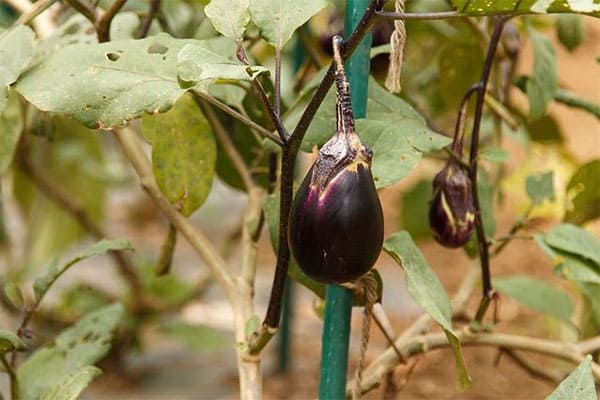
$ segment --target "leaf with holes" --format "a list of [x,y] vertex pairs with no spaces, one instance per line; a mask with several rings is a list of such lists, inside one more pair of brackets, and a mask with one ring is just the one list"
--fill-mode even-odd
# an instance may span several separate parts
[[422,307],[424,311],[442,327],[454,352],[457,370],[457,377],[461,387],[466,388],[470,385],[471,379],[467,370],[459,340],[453,330],[451,320],[452,315],[450,301],[439,279],[431,269],[420,250],[415,244],[408,232],[401,231],[387,238],[384,243],[383,248],[403,269],[405,273],[407,290],[413,299]]
[[216,30],[225,36],[235,40],[241,40],[243,36],[246,26],[250,20],[249,4],[249,0],[212,0],[204,9],[205,14],[211,21]]
[[578,367],[567,376],[559,385],[545,400],[571,400],[575,399],[580,400],[597,400],[598,398],[595,388],[594,380],[591,367],[592,356],[588,354]]
[[207,197],[212,185],[216,159],[216,144],[210,125],[190,95],[181,98],[169,112],[162,115],[144,115],[141,126],[142,134],[152,145],[152,161],[154,174],[161,190],[172,203],[179,205],[184,215],[189,215],[203,204]]
[[294,31],[327,5],[327,2],[323,0],[305,0],[301,2],[285,0],[250,0],[250,9],[251,17],[256,26],[260,28],[262,36],[270,43],[278,48],[282,48],[291,37]]
[[0,34],[0,60],[3,60],[0,64],[0,113],[4,108],[7,102],[8,90],[8,86],[15,82],[31,58],[33,50],[34,33],[28,26],[20,25],[15,28]]
[[19,394],[22,399],[36,399],[41,397],[55,386],[86,366],[93,365],[106,355],[110,347],[113,333],[124,315],[124,307],[119,303],[115,303],[85,315],[74,325],[66,329],[57,336],[52,345],[40,348],[21,364],[17,372],[17,377],[19,381]]
[[177,78],[177,55],[186,44],[199,42],[194,40],[175,39],[165,34],[141,40],[130,39],[98,44],[76,44],[63,47],[22,74],[16,84],[15,89],[41,110],[66,114],[92,128],[107,128],[124,124],[128,120],[141,116],[144,112],[153,113],[163,112],[171,108],[173,104],[186,90],[180,87]]
[[[369,86],[367,104],[367,118],[356,120],[356,128],[361,140],[374,152],[372,170],[377,189],[391,185],[406,176],[417,164],[423,153],[438,150],[449,144],[450,139],[429,129],[425,121],[410,105],[400,98],[390,93],[378,84],[373,78],[369,78]],[[302,144],[303,151],[311,151],[313,147],[322,145],[332,135],[335,125],[335,93],[332,87],[309,128]],[[296,121],[287,121],[291,126]]]

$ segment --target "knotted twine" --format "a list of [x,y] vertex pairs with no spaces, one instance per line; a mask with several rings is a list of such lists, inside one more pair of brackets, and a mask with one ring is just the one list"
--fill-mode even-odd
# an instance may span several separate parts
[[[395,29],[391,36],[390,43],[391,47],[390,52],[390,62],[385,84],[388,90],[393,93],[399,93],[401,90],[401,70],[403,62],[403,56],[406,39],[406,33],[405,22],[401,19],[397,19],[394,23]],[[404,0],[395,0],[395,11],[399,13],[403,13],[405,8],[404,4]]]

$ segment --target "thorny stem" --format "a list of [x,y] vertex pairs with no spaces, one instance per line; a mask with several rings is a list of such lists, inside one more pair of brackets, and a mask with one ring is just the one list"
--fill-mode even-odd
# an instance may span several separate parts
[[[274,334],[279,326],[281,311],[281,305],[290,258],[287,233],[288,225],[288,219],[293,197],[293,180],[296,157],[305,134],[317,111],[334,81],[335,66],[332,61],[325,76],[314,93],[293,132],[290,138],[284,142],[282,150],[280,194],[279,243],[275,272],[271,294],[266,315],[261,330],[254,335],[250,342],[249,354],[258,354]],[[355,49],[374,22],[376,11],[382,7],[384,1],[378,0],[372,0],[360,21],[341,49],[341,57],[344,61]]]
[[471,138],[471,145],[469,161],[470,163],[469,176],[472,183],[472,191],[475,210],[475,223],[482,275],[483,292],[483,296],[474,320],[476,323],[480,323],[484,316],[493,296],[493,290],[491,282],[489,255],[489,248],[485,234],[482,218],[482,213],[478,190],[478,164],[479,142],[479,135],[486,91],[497,47],[499,43],[504,25],[510,17],[496,17],[494,28],[484,63],[482,74],[479,84],[479,90],[477,94]]
[[136,36],[139,39],[146,37],[151,26],[153,20],[157,14],[160,8],[161,0],[151,0],[148,13],[143,19],[140,25],[140,28]]

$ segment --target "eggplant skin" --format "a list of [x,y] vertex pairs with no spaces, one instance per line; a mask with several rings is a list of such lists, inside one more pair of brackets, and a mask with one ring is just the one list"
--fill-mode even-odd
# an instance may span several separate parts
[[467,243],[474,228],[475,216],[475,210],[473,202],[472,185],[468,176],[460,167],[453,162],[449,162],[446,167],[435,176],[433,183],[433,196],[429,211],[429,220],[433,235],[437,242],[446,247],[457,248]]
[[315,170],[314,164],[300,187],[294,200],[290,214],[288,237],[291,251],[298,264],[305,274],[315,280],[325,283],[343,283],[357,279],[367,272],[374,264],[380,253],[383,241],[383,213],[370,170],[364,163],[354,163],[340,170],[321,190],[317,185],[311,184],[312,176]]

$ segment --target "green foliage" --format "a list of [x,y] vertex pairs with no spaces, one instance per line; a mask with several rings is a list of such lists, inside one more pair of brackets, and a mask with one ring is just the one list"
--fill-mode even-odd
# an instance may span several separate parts
[[585,39],[585,29],[582,21],[580,17],[576,15],[567,14],[563,14],[557,16],[557,25],[556,27],[558,38],[562,45],[570,52],[574,51]]
[[[397,182],[407,175],[417,164],[423,153],[438,150],[449,144],[451,140],[429,129],[424,120],[408,103],[384,89],[372,78],[370,78],[367,105],[367,118],[356,120],[356,129],[363,142],[370,147],[374,154],[373,158],[372,171],[377,188],[383,188]],[[309,128],[302,145],[303,150],[310,151],[314,145],[321,145],[332,136],[335,126],[335,93],[331,89]]]
[[549,40],[531,27],[528,31],[533,48],[534,60],[532,77],[527,81],[526,90],[530,105],[529,118],[533,120],[540,118],[546,113],[547,104],[553,99],[557,89],[556,57],[554,48]]
[[109,351],[111,338],[123,315],[124,311],[122,304],[116,303],[87,314],[71,327],[66,329],[58,335],[50,346],[39,349],[20,365],[17,374],[21,398],[28,399],[42,398],[57,393],[72,393],[72,397],[77,397],[79,393],[97,374],[97,370],[88,368],[101,359]]
[[600,5],[594,0],[571,1],[553,0],[522,1],[510,0],[496,0],[492,1],[484,0],[452,0],[452,4],[461,12],[471,15],[484,15],[492,13],[521,12],[546,13],[557,13],[568,12],[583,13],[595,15],[600,15]]
[[22,293],[18,285],[11,281],[6,281],[4,284],[4,294],[10,303],[15,309],[19,310],[23,310],[24,305],[24,301]]
[[600,217],[600,160],[596,159],[589,162],[579,167],[577,171],[572,176],[566,188],[567,198],[566,210],[564,218],[564,222],[580,225],[590,220]]
[[16,335],[8,330],[0,329],[0,357],[9,352],[16,351],[23,351],[27,349],[27,345]]
[[48,390],[44,392],[40,399],[41,400],[51,400],[55,399],[68,400],[78,400],[82,391],[97,377],[103,372],[98,368],[88,365],[77,370],[66,376],[57,384],[53,386]]
[[23,128],[23,124],[19,101],[15,93],[11,91],[6,102],[6,107],[0,107],[0,143],[2,144],[0,147],[0,176],[4,173],[10,164]]
[[546,200],[551,202],[555,200],[553,180],[553,171],[549,171],[541,174],[527,176],[526,181],[526,191],[533,205],[540,205]]
[[407,289],[412,298],[416,301],[431,318],[441,325],[455,354],[457,369],[458,380],[461,387],[466,388],[470,385],[471,379],[466,368],[459,340],[452,328],[452,314],[450,301],[441,283],[426,261],[418,247],[414,243],[409,233],[402,231],[387,238],[384,243],[383,248],[403,269],[406,275],[406,283]]
[[428,221],[429,205],[432,195],[432,183],[430,179],[425,179],[420,181],[402,196],[402,203],[401,220],[402,228],[408,232],[415,239],[420,239],[431,238],[432,236]]
[[225,343],[225,338],[222,333],[216,329],[202,325],[190,324],[182,322],[169,322],[160,327],[161,332],[182,341],[186,346],[195,351],[206,352],[216,351],[222,349]]
[[595,388],[594,380],[591,368],[592,356],[588,354],[577,368],[569,374],[549,396],[544,399],[549,400],[569,400],[573,399],[584,400],[596,400],[598,397]]
[[306,0],[302,2],[298,2],[283,0],[252,0],[250,3],[250,11],[252,20],[260,30],[262,37],[275,47],[282,48],[291,37],[294,31],[328,4],[323,0]]
[[493,281],[494,287],[523,305],[538,312],[551,316],[563,321],[570,323],[575,306],[569,296],[550,285],[538,279],[523,275],[518,275],[502,278],[495,278]]
[[142,119],[141,131],[144,136],[152,145],[152,162],[155,177],[161,190],[171,202],[178,205],[184,215],[189,215],[202,205],[210,192],[215,168],[216,154],[216,144],[210,125],[194,101],[190,96],[184,96],[175,105],[172,110],[162,115],[145,115]]
[[216,30],[225,36],[235,40],[241,40],[246,27],[250,20],[249,5],[249,0],[213,0],[205,7],[204,11],[213,24]]
[[570,224],[562,224],[555,227],[547,233],[544,237],[546,244],[554,249],[564,251],[582,257],[591,261],[600,267],[600,240],[586,230]]
[[496,147],[490,147],[483,149],[480,153],[480,157],[481,159],[495,163],[502,163],[510,159],[510,153],[502,148]]
[[6,105],[8,93],[8,86],[15,82],[31,58],[33,47],[34,33],[29,27],[21,25],[0,34],[0,59],[4,60],[0,66],[0,111],[1,113]]

